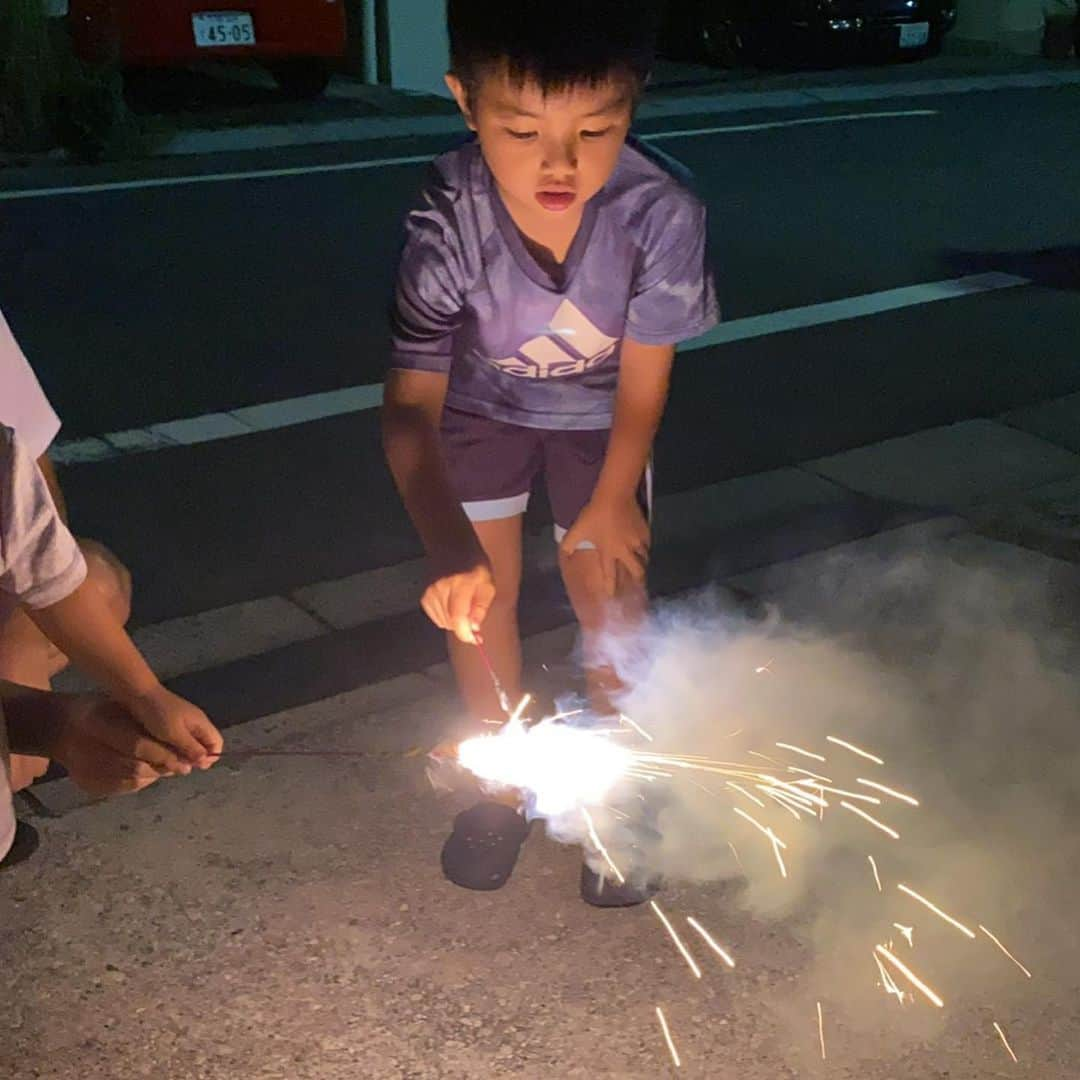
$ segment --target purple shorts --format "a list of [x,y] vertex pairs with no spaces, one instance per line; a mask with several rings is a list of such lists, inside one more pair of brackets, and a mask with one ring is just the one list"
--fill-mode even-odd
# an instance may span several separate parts
[[[542,471],[555,524],[555,539],[559,542],[592,497],[605,459],[610,430],[557,430],[529,428],[444,408],[441,426],[443,452],[452,483],[470,521],[479,522],[519,516],[525,512],[536,476]],[[651,475],[647,475],[642,486],[643,507],[648,509],[651,498]]]

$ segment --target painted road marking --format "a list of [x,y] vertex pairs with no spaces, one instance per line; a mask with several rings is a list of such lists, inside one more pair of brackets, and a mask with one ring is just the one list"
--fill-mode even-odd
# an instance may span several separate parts
[[[9,201],[217,183],[288,178],[308,175],[356,172],[430,162],[433,155],[423,154],[299,166],[139,179],[0,192],[0,202]],[[639,136],[643,141],[765,131],[778,128],[863,120],[882,120],[932,116],[937,114],[936,110],[894,110],[890,111],[809,117],[792,120],[721,126],[677,131],[646,133]]]
[[[95,437],[56,443],[49,453],[57,463],[100,461],[127,455],[242,436],[378,407],[382,401],[382,383],[366,384],[166,422]],[[680,345],[678,352],[690,352],[708,347],[883,313],[890,311],[1030,284],[1027,278],[998,271],[901,287],[722,323],[704,335]]]
[[938,115],[940,111],[929,109],[913,109],[882,112],[838,114],[781,121],[762,122],[750,124],[690,129],[647,134],[639,137],[646,141],[659,141],[669,139],[693,137],[723,133],[753,132],[807,125],[815,125],[875,119],[925,117]]

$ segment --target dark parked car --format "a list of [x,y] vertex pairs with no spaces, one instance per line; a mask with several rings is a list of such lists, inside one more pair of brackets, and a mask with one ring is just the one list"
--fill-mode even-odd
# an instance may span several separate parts
[[661,48],[670,56],[700,59],[723,66],[734,66],[744,58],[752,60],[813,55],[864,55],[871,52],[924,57],[939,50],[944,35],[956,22],[957,0],[668,0]]

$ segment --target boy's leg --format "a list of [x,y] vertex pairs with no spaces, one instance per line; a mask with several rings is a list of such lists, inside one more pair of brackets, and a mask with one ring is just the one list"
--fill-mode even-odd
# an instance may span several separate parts
[[[23,609],[17,609],[0,628],[0,678],[36,689],[49,690],[53,677],[69,665],[67,657],[43,635]],[[107,548],[93,540],[80,540],[80,545],[87,562],[87,584],[101,592],[108,607],[123,625],[130,616],[131,578],[126,568]],[[16,791],[28,786],[48,769],[48,759],[34,756],[11,754],[11,786]]]
[[610,714],[617,711],[611,700],[623,687],[618,675],[604,657],[603,643],[606,637],[632,634],[641,624],[647,611],[648,597],[644,584],[636,582],[620,571],[618,588],[615,597],[608,597],[605,593],[599,557],[595,550],[581,549],[570,555],[559,554],[559,562],[563,580],[575,614],[581,627],[586,680],[591,706],[599,714]]
[[[478,538],[491,563],[496,591],[495,599],[485,619],[482,630],[484,649],[510,700],[515,703],[521,696],[521,651],[517,615],[522,563],[522,514],[511,517],[473,523]],[[448,634],[449,652],[461,694],[470,716],[475,720],[500,718],[501,711],[489,673],[477,646],[460,642],[453,634]]]
[[[587,546],[567,555],[559,553],[560,570],[572,606],[582,630],[585,671],[590,699],[594,709],[603,714],[615,712],[610,698],[622,687],[614,671],[604,660],[602,647],[606,635],[634,634],[646,615],[648,599],[645,584],[636,582],[619,569],[615,597],[606,595],[598,552]],[[560,541],[592,497],[605,459],[609,435],[608,431],[561,431],[549,433],[545,443],[545,477],[556,526],[556,540]],[[644,481],[639,496],[643,510],[647,510],[647,485]]]

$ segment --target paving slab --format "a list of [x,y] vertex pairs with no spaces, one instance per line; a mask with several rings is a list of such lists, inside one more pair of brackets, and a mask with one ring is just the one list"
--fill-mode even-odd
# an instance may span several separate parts
[[1038,551],[1059,559],[1080,563],[1080,478],[1071,477],[1065,480],[1038,487],[1019,495],[982,505],[968,515],[983,535]]
[[970,531],[967,522],[960,517],[946,516],[906,525],[840,544],[731,577],[726,583],[758,597],[769,600],[779,600],[802,588],[809,582],[818,582],[833,575],[835,568],[848,565],[854,560],[880,560],[912,552],[922,551],[949,538]]
[[1005,414],[1000,418],[1002,422],[1072,451],[1080,453],[1080,392]]
[[1022,431],[988,420],[971,420],[888,440],[807,463],[805,467],[851,490],[880,498],[925,507],[965,507],[1007,492],[1015,492],[1080,474],[1080,456]]
[[734,479],[657,499],[654,517],[655,542],[659,546],[672,541],[682,541],[710,534],[718,534],[783,514],[791,514],[811,508],[838,505],[851,498],[847,491],[822,477],[796,468],[787,468]]
[[425,559],[413,559],[389,566],[372,569],[335,580],[318,583],[295,590],[290,595],[303,608],[313,612],[336,629],[348,629],[369,621],[414,610],[427,582],[429,573]]
[[[133,639],[157,675],[164,680],[254,656],[301,641],[308,641],[327,633],[327,627],[285,597],[264,597],[140,627],[132,631]],[[87,690],[93,685],[77,671],[69,671],[61,674],[55,683],[60,690]]]

